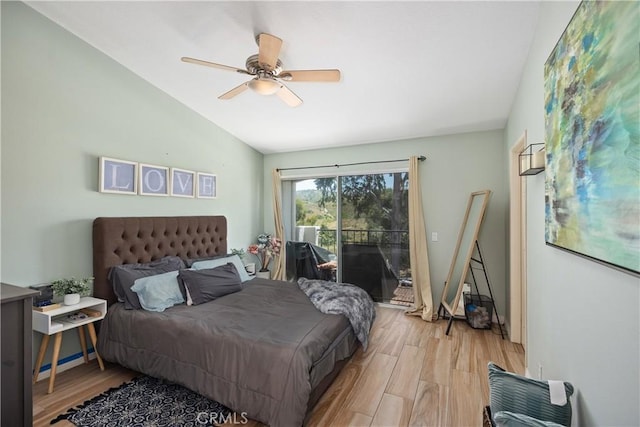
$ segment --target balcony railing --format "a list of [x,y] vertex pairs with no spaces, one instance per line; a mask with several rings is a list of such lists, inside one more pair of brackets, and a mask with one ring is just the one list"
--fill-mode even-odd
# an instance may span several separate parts
[[[347,230],[342,230],[342,244],[376,244],[383,248],[387,247],[389,248],[408,249],[409,242],[407,230],[376,230],[351,229]],[[337,230],[333,229],[320,229],[318,232],[319,237],[318,239],[319,245],[332,252],[337,254],[337,247],[336,236]]]
[[[394,273],[398,279],[405,280],[410,278],[409,242],[407,230],[375,230],[351,229],[349,230],[342,230],[342,244],[352,244],[375,245],[379,247],[385,258],[389,267]],[[337,254],[336,229],[320,229],[318,232],[318,242],[320,246],[336,254]]]

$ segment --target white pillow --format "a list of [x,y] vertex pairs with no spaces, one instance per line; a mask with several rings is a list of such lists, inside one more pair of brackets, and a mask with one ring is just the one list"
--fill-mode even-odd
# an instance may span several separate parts
[[242,282],[245,282],[254,278],[250,276],[246,271],[244,265],[238,255],[232,255],[230,256],[217,258],[210,260],[198,261],[194,262],[191,266],[192,269],[197,270],[209,269],[219,267],[231,262],[236,269]]

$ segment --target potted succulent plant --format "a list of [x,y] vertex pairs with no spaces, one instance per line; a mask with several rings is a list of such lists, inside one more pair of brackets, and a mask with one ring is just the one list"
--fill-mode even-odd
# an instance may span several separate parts
[[245,267],[246,272],[250,275],[255,275],[256,271],[255,272],[256,267],[255,263],[251,263],[247,262],[245,258],[246,254],[245,250],[241,248],[240,249],[234,248],[231,249],[231,254],[239,256],[239,257],[242,261]]
[[74,305],[79,303],[81,295],[88,295],[90,290],[89,285],[93,279],[92,277],[80,279],[72,278],[54,280],[51,284],[54,294],[64,296],[64,305]]
[[240,248],[241,249],[233,248],[231,250],[231,254],[233,255],[237,255],[242,259],[243,259],[246,253],[244,249]]

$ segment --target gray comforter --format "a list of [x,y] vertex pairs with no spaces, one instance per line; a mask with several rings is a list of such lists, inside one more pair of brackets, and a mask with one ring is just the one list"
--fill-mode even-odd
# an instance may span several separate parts
[[297,282],[299,287],[303,290],[317,309],[324,313],[331,314],[340,314],[344,315],[348,318],[357,337],[363,346],[363,350],[366,350],[368,345],[368,336],[376,315],[375,306],[370,296],[362,289],[354,285],[313,279],[301,278]]
[[124,309],[120,303],[110,307],[99,334],[98,349],[102,357],[142,373],[181,384],[252,418],[272,426],[302,426],[307,409],[310,393],[333,368],[336,362],[349,357],[355,349],[355,340],[351,326],[344,316],[329,315],[319,312],[295,283],[254,279],[241,291],[201,305],[188,307],[184,304],[172,307],[161,313]]

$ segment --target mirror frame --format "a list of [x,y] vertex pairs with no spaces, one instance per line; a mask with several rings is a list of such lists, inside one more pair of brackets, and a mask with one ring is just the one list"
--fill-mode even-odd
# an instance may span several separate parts
[[[478,237],[479,232],[491,194],[491,190],[484,190],[472,192],[469,198],[464,218],[459,232],[458,239],[453,255],[448,275],[446,280],[441,299],[441,305],[447,310],[452,318],[458,307],[459,301],[468,272],[471,258],[475,247],[475,243]],[[452,277],[456,263],[458,257],[464,254],[460,251],[464,251],[465,260],[463,265],[459,283],[455,284],[451,283]],[[479,214],[474,223],[470,224],[470,220],[469,216],[475,197],[483,197],[483,201]],[[467,227],[473,227],[473,236],[468,247],[462,249],[462,239]],[[450,304],[446,299],[450,286],[458,285],[454,301]]]

